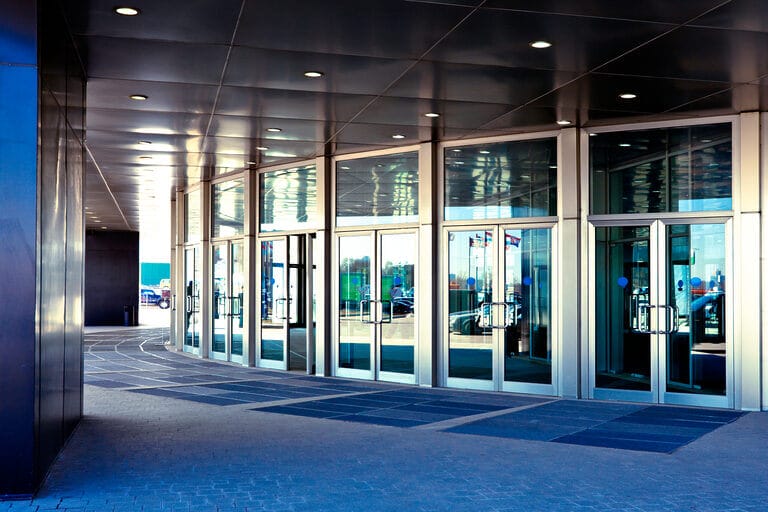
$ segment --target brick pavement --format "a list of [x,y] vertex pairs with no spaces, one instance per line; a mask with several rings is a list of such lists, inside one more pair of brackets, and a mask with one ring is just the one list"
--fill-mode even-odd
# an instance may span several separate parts
[[[54,466],[34,501],[0,502],[0,511],[284,511],[620,511],[768,511],[768,413],[749,413],[698,438],[668,454],[451,432],[472,423],[476,416],[452,416],[449,420],[407,428],[257,410],[317,400],[318,394],[275,396],[275,400],[222,405],[136,391],[152,387],[136,376],[165,377],[155,384],[156,389],[190,386],[169,381],[178,376],[212,376],[216,382],[267,382],[277,384],[280,394],[296,375],[240,368],[224,364],[212,364],[162,350],[163,331],[140,330],[87,337],[86,368],[89,380],[123,382],[121,387],[85,385],[85,417]],[[431,390],[329,379],[303,380],[301,387],[349,384],[349,389],[333,389],[334,396],[350,399],[402,390],[435,393],[440,400],[457,394],[452,390]],[[522,407],[534,411],[545,405],[565,402],[534,401]],[[503,403],[513,396],[488,393],[489,400]],[[509,410],[484,412],[490,419]],[[212,391],[202,385],[203,397]],[[98,359],[101,352],[111,357]]]

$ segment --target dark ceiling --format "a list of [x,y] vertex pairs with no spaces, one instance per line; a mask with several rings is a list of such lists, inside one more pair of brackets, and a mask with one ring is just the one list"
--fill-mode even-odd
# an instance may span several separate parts
[[[413,143],[557,128],[556,121],[565,118],[577,126],[592,126],[620,120],[644,120],[732,113],[764,109],[768,74],[768,3],[764,0],[453,0],[437,1],[379,0],[126,0],[141,13],[131,17],[116,15],[114,0],[69,1],[71,26],[87,62],[87,144],[91,157],[87,180],[88,227],[140,230],[157,222],[157,206],[165,216],[172,191],[205,177],[244,168]],[[551,41],[551,48],[534,49],[531,41]],[[325,76],[312,79],[303,76],[307,70],[320,70]],[[149,96],[144,102],[128,99],[132,93]],[[638,95],[632,100],[618,98],[625,91]],[[423,116],[429,111],[441,114],[436,119]]]

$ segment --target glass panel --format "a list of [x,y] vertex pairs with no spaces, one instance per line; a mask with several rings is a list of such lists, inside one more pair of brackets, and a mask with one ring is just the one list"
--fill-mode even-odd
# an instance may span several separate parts
[[274,240],[276,241],[261,241],[261,283],[262,291],[261,304],[261,359],[279,361],[284,361],[285,323],[288,313],[287,304],[288,300],[286,286],[286,240]]
[[417,249],[416,234],[386,234],[381,236],[381,282],[379,298],[382,302],[383,319],[387,321],[381,325],[381,342],[380,371],[410,374],[414,374],[415,314],[415,269]]
[[445,220],[492,219],[556,215],[557,151],[557,139],[551,138],[538,140],[509,142],[450,148],[446,148],[444,157],[445,177]]
[[239,242],[231,244],[231,286],[232,288],[230,300],[231,330],[231,355],[243,356],[243,337],[244,329],[243,324],[244,296],[246,277],[244,271],[244,263],[243,242]]
[[591,192],[591,214],[674,212],[717,210],[730,210],[732,206],[732,148],[731,123],[713,125],[598,134],[590,138]]
[[316,184],[317,178],[315,165],[268,172],[260,175],[260,221],[261,231],[285,231],[305,228],[307,224],[317,220],[317,193]]
[[213,280],[213,296],[212,317],[213,333],[211,351],[223,353],[226,352],[227,312],[228,292],[227,254],[226,245],[214,245],[212,250]]
[[551,233],[549,229],[505,230],[505,289],[506,319],[504,333],[505,361],[505,381],[512,381],[551,384],[551,334],[549,328],[551,324],[550,289]]
[[212,188],[212,236],[215,238],[242,235],[244,231],[244,180],[241,178],[230,181],[214,184]]
[[418,152],[396,154],[337,162],[336,203],[337,226],[369,225],[418,222]]
[[185,230],[185,241],[189,243],[199,242],[201,239],[201,199],[200,190],[196,190],[186,194],[184,203],[185,215],[185,222],[184,226]]
[[595,333],[596,353],[596,387],[647,391],[651,390],[650,381],[650,318],[651,313],[649,245],[650,227],[596,227],[596,258],[595,281],[596,307],[595,313],[596,329]]
[[197,248],[185,249],[185,279],[186,283],[185,298],[185,336],[184,345],[195,348],[199,347],[200,337],[200,296],[202,276],[201,264]]
[[667,305],[668,331],[673,331],[667,337],[667,392],[725,395],[726,391],[725,278],[725,226],[721,224],[702,225],[667,226]]
[[493,376],[492,368],[493,352],[492,330],[486,322],[481,322],[480,314],[483,303],[492,303],[493,247],[493,234],[489,231],[449,232],[448,263],[449,295],[448,300],[449,316],[448,320],[449,344],[449,377],[491,380]]
[[289,370],[306,370],[307,364],[306,297],[306,235],[294,235],[289,237],[289,278],[288,282],[289,292],[288,298],[289,322]]
[[371,348],[373,341],[372,324],[362,322],[369,320],[371,292],[370,283],[371,241],[369,236],[339,237],[339,299],[339,367],[366,370],[371,370]]

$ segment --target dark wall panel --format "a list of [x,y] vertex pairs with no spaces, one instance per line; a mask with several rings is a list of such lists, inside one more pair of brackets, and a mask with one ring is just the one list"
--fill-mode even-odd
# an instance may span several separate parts
[[86,236],[85,275],[85,325],[124,325],[124,307],[128,306],[138,309],[139,299],[139,232],[114,232],[87,231]]

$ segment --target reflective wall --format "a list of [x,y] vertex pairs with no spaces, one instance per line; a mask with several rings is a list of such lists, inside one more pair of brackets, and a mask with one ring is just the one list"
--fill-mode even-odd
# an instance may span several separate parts
[[[0,23],[0,228],[3,243],[0,250],[0,326],[0,344],[4,352],[0,362],[0,413],[2,428],[0,439],[0,495],[29,495],[34,491],[79,420],[82,412],[83,232],[83,164],[84,77],[58,6],[40,2],[38,13],[34,2],[0,0],[3,19]],[[38,22],[41,35],[38,48],[36,44]]]

